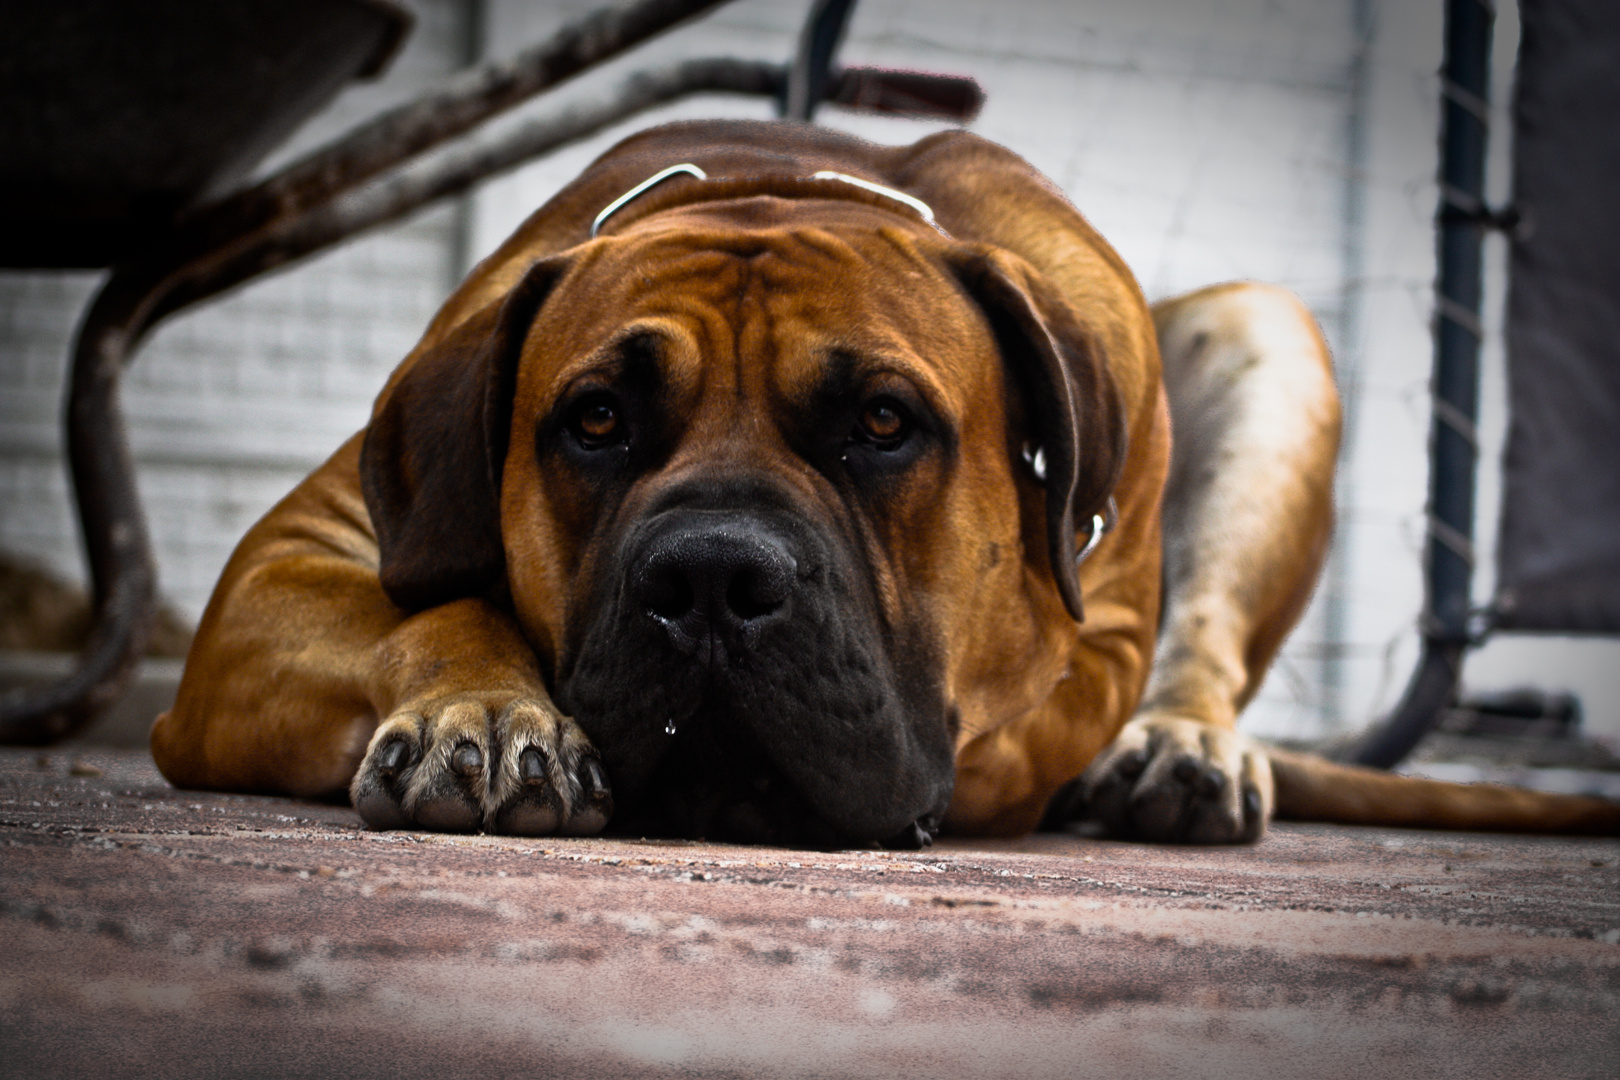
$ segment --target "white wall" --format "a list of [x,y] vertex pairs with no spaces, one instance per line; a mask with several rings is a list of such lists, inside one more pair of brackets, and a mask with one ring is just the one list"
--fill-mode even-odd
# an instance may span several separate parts
[[[1233,277],[1277,281],[1297,290],[1316,311],[1336,349],[1351,420],[1341,477],[1339,534],[1327,582],[1244,723],[1259,733],[1311,736],[1355,727],[1397,700],[1415,656],[1424,491],[1441,0],[861,0],[843,53],[845,61],[975,74],[990,100],[973,129],[1020,152],[1055,180],[1121,251],[1153,298]],[[672,117],[772,115],[763,100],[712,97],[679,103],[486,185],[465,210],[441,207],[174,321],[140,353],[126,397],[165,590],[195,615],[237,535],[364,419],[372,395],[459,274],[601,150],[632,130]],[[72,324],[95,283],[95,275],[0,273],[0,548],[34,557],[73,577],[81,574],[57,447],[61,375]],[[465,61],[479,35],[485,55],[508,56],[601,0],[414,0],[422,19],[408,51],[381,84],[348,92],[278,159],[327,139],[381,104],[409,96]],[[519,116],[597,92],[643,65],[678,57],[725,54],[787,59],[807,0],[740,0],[528,106]],[[1620,732],[1620,646],[1502,640],[1470,662],[1468,682],[1481,687],[1527,680],[1582,690],[1593,725]],[[940,125],[822,111],[821,121],[881,142],[910,142]],[[1487,354],[1486,440],[1501,437],[1499,349]],[[1479,535],[1493,535],[1495,477],[1486,470]],[[1499,54],[1510,65],[1514,26],[1509,4]]]

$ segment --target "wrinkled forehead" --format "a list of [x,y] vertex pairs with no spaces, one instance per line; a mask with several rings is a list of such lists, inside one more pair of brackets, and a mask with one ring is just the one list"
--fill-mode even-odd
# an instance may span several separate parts
[[686,363],[704,364],[746,353],[755,366],[764,360],[783,377],[834,354],[915,369],[941,385],[968,385],[977,381],[964,367],[982,361],[990,345],[982,316],[937,257],[940,240],[883,211],[859,204],[762,196],[720,204],[697,204],[660,213],[619,234],[581,247],[578,259],[542,312],[525,350],[559,381],[631,338],[656,339]]

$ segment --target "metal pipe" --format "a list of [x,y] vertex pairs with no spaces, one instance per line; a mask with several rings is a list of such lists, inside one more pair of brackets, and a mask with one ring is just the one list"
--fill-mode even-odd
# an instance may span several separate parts
[[124,694],[151,629],[155,596],[155,570],[143,516],[133,482],[134,471],[119,405],[119,376],[130,339],[128,328],[139,307],[139,298],[109,283],[91,307],[79,334],[72,372],[72,390],[65,420],[70,467],[94,590],[95,623],[77,669],[67,678],[42,689],[17,689],[0,696],[0,744],[44,745],[74,734]]
[[1424,654],[1402,701],[1388,721],[1366,737],[1350,754],[1355,763],[1389,768],[1400,761],[1432,727],[1455,693],[1464,649],[1473,642],[1471,583],[1475,557],[1472,541],[1478,444],[1475,430],[1478,402],[1483,235],[1494,219],[1486,208],[1484,186],[1489,115],[1489,79],[1494,8],[1489,0],[1447,0],[1444,60],[1441,76],[1442,119],[1435,328],[1435,366],[1432,386],[1431,463],[1425,555],[1426,602],[1421,624]]
[[466,191],[478,183],[570,143],[584,139],[639,113],[695,93],[724,92],[776,97],[787,75],[784,65],[722,58],[690,60],[635,74],[603,99],[575,105],[526,123],[497,140],[481,145],[457,146],[407,170],[263,230],[246,241],[182,268],[153,312],[155,320],[381,224],[394,221],[439,198]]
[[1437,643],[1425,640],[1421,657],[1399,704],[1386,720],[1362,737],[1348,757],[1352,763],[1389,769],[1402,761],[1432,727],[1440,712],[1451,704],[1460,675],[1464,645]]
[[[644,111],[699,93],[732,93],[779,98],[790,74],[785,65],[728,58],[704,58],[683,61],[629,76],[615,90],[599,100],[574,105],[528,122],[490,143],[453,147],[394,175],[260,231],[177,271],[150,315],[151,322],[378,225],[397,220],[432,201],[466,191],[478,183],[566,145],[584,139]],[[847,103],[852,109],[909,115],[972,116],[983,97],[973,79],[857,67],[842,70],[839,80],[824,88],[830,100],[842,100],[850,83],[862,88],[861,98]]]
[[274,220],[284,220],[373,178],[556,85],[728,0],[638,0],[592,13],[508,61],[490,63],[449,80],[441,89],[385,112],[263,182],[201,210],[180,224],[178,247],[205,250]]
[[782,114],[785,119],[811,122],[817,107],[827,96],[834,82],[832,66],[856,0],[814,0],[801,35],[782,107]]

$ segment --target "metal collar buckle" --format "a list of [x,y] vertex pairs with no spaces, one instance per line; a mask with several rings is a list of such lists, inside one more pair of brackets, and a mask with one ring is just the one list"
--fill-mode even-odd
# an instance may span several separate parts
[[1074,559],[1077,567],[1089,557],[1100,542],[1103,536],[1113,530],[1117,524],[1118,516],[1117,504],[1113,496],[1109,496],[1104,514],[1093,515],[1089,538]]
[[[1096,548],[1103,536],[1115,528],[1118,518],[1117,504],[1114,497],[1110,495],[1103,514],[1093,515],[1088,537],[1086,542],[1075,558],[1075,566],[1080,565]],[[1046,461],[1043,448],[1026,441],[1021,450],[1021,457],[1037,481],[1044,485],[1047,479]]]

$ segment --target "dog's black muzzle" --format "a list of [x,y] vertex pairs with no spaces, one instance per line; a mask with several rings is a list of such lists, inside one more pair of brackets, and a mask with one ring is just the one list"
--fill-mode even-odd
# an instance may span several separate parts
[[848,550],[794,512],[767,499],[719,500],[712,496],[664,502],[625,533],[618,558],[591,590],[580,647],[559,666],[558,703],[577,720],[603,756],[619,810],[612,827],[647,834],[831,847],[883,842],[915,847],[931,835],[948,801],[954,768],[945,710],[927,649],[879,622],[870,584]]

